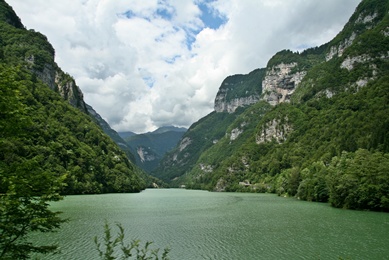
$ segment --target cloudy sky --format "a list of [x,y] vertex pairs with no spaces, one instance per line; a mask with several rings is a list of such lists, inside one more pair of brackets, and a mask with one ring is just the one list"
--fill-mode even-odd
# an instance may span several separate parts
[[56,51],[56,61],[63,70],[73,76],[84,94],[85,101],[92,106],[116,131],[131,131],[139,133],[153,130],[159,126],[171,125],[188,127],[193,123],[213,110],[215,96],[223,79],[229,75],[238,74],[246,74],[257,68],[264,67],[271,56],[283,49],[302,50],[308,47],[317,46],[329,41],[341,30],[361,0],[177,0],[6,0],[14,9],[28,29],[33,29],[46,35]]

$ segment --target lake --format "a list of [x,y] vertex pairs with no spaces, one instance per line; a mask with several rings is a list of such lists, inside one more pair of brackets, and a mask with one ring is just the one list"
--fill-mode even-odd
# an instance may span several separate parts
[[59,210],[63,212],[62,216],[70,219],[59,232],[34,236],[34,240],[38,240],[42,243],[58,243],[63,251],[60,255],[46,256],[41,259],[99,259],[93,240],[95,236],[103,237],[103,226],[106,219],[111,224],[112,230],[116,231],[114,223],[119,221],[125,229],[127,238],[154,242],[153,246],[163,249],[167,246],[171,248],[169,255],[171,260],[212,259],[338,259],[389,259],[389,213],[383,213],[335,209],[326,204],[301,201],[293,198],[283,198],[273,194],[221,193],[203,191],[176,189],[148,189],[137,194],[115,194],[68,196],[63,200],[52,205],[52,210]]

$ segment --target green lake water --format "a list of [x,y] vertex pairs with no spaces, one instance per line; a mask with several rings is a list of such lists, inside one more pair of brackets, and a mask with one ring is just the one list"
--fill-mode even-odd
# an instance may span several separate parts
[[103,236],[103,227],[105,219],[112,224],[112,229],[116,231],[113,223],[118,222],[124,227],[128,238],[154,242],[153,246],[162,248],[171,247],[169,255],[171,260],[212,259],[335,259],[389,259],[389,214],[385,213],[343,210],[333,208],[326,204],[301,201],[291,198],[284,198],[271,194],[219,193],[177,189],[150,189],[137,194],[119,194],[68,196],[62,201],[53,204],[52,210],[59,210],[63,212],[62,216],[71,219],[56,233],[35,235],[33,239],[43,243],[59,243],[63,254],[42,257],[42,259],[68,259],[74,260],[99,259],[92,239],[96,236]]

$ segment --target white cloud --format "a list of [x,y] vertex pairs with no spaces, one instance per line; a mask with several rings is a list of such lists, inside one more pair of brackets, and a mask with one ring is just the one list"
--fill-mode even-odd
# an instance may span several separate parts
[[[265,66],[269,58],[277,52],[286,48],[296,50],[325,43],[337,34],[348,20],[360,0],[328,0],[324,1],[304,0],[226,0],[220,1],[190,0],[75,0],[70,2],[66,0],[7,0],[21,18],[27,28],[39,31],[46,35],[56,50],[56,60],[63,70],[73,76],[84,93],[85,100],[89,104],[118,131],[146,132],[163,125],[189,126],[194,122],[212,111],[214,98],[223,79],[229,75],[240,73],[248,73],[256,68]],[[215,23],[226,21],[219,29],[213,24],[206,25],[213,19]],[[201,16],[205,6],[210,9]],[[201,20],[206,15],[209,20]]]

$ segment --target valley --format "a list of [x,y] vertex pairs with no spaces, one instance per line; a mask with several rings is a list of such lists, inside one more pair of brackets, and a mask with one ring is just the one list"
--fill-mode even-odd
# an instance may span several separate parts
[[[60,246],[66,259],[96,259],[97,253],[93,246],[94,235],[102,239],[104,221],[122,224],[132,237],[145,241],[153,241],[158,248],[171,247],[171,259],[256,259],[259,255],[266,259],[314,258],[333,259],[383,259],[388,255],[389,163],[389,2],[380,0],[362,0],[340,32],[331,40],[319,46],[298,50],[280,50],[271,57],[263,68],[256,68],[250,72],[228,76],[222,81],[214,99],[212,111],[186,128],[187,99],[172,99],[165,103],[155,97],[155,106],[165,105],[173,111],[161,111],[161,118],[153,118],[162,126],[145,133],[135,133],[119,124],[130,120],[120,118],[119,114],[130,111],[129,106],[110,107],[118,132],[85,100],[78,82],[56,64],[54,48],[44,34],[27,28],[6,0],[0,0],[0,259],[26,259],[36,255],[49,259],[63,259],[53,254]],[[134,67],[134,71],[142,76],[150,93],[155,93],[154,80],[147,71]],[[133,123],[156,126],[141,116],[141,111],[133,111],[138,117]],[[165,124],[175,112],[183,116],[173,125]],[[204,90],[190,91],[196,99],[205,95]],[[181,57],[166,60],[165,64],[172,64]],[[127,93],[123,98],[140,100],[140,96],[135,98]],[[209,103],[198,99],[199,108]],[[84,83],[91,91],[90,81],[84,79]],[[96,75],[92,82],[102,82]],[[134,15],[130,12],[125,14],[128,19]]]

